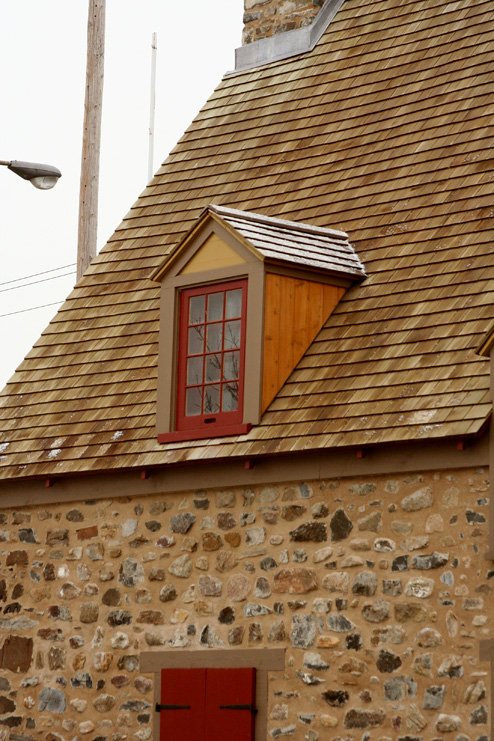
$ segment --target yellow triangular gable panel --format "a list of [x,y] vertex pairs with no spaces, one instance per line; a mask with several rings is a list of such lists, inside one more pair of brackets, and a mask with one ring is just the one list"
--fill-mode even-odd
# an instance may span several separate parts
[[246,261],[234,250],[216,234],[213,232],[180,272],[180,274],[187,274],[216,269],[245,263]]

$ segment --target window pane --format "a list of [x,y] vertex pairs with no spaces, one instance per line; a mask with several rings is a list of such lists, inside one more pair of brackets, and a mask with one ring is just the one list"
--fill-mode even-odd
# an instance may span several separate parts
[[205,296],[203,295],[196,296],[190,297],[189,306],[189,324],[197,324],[205,322]]
[[207,333],[206,352],[214,352],[219,351],[223,348],[221,347],[222,341],[222,333],[223,323],[219,323],[217,324],[207,325]]
[[242,289],[234,289],[236,290],[226,291],[226,307],[225,318],[235,318],[241,316],[242,300]]
[[236,411],[238,407],[239,386],[238,381],[235,381],[230,383],[223,385],[222,411],[226,412],[229,411]]
[[205,382],[207,383],[216,382],[220,381],[221,375],[221,354],[215,354],[206,356],[206,365]]
[[208,321],[215,321],[223,319],[223,301],[224,293],[217,293],[209,294],[208,299]]
[[187,385],[197,385],[202,384],[203,380],[203,356],[198,356],[187,359]]
[[186,396],[186,416],[191,416],[200,415],[202,410],[202,387],[198,388],[193,388],[187,389]]
[[204,342],[204,326],[202,325],[189,328],[188,333],[188,355],[198,354],[203,352]]
[[219,412],[220,386],[216,385],[214,386],[204,386],[204,414],[211,414]]
[[224,353],[223,380],[228,380],[235,379],[239,378],[239,370],[240,354],[237,350],[237,352]]
[[225,322],[225,337],[224,346],[225,350],[230,349],[236,349],[240,347],[241,322],[238,320],[236,321]]

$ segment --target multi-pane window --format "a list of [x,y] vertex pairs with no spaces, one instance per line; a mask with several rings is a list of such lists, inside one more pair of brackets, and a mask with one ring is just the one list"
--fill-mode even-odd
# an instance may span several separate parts
[[181,295],[179,349],[178,402],[177,429],[190,429],[215,424],[234,424],[241,420],[242,408],[246,302],[247,282],[243,280],[206,287],[184,290]]

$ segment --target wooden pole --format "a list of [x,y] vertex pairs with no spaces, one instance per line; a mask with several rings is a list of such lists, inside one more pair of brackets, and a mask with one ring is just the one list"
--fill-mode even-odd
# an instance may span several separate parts
[[81,278],[96,254],[97,240],[99,168],[100,154],[102,105],[104,70],[105,11],[106,0],[89,0],[87,44],[87,63],[84,120],[79,209],[77,272],[77,281]]

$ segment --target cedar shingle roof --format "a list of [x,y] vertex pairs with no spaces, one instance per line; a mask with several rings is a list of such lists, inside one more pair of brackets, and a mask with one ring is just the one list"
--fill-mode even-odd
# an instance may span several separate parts
[[[470,435],[480,432],[490,412],[488,362],[474,353],[494,317],[494,280],[492,176],[494,13],[490,0],[463,3],[447,0],[347,0],[312,53],[225,78],[0,395],[0,474],[3,478],[149,466],[191,460]],[[209,203],[348,232],[369,277],[348,291],[256,428],[241,438],[157,445],[154,428],[159,288],[148,279]]]
[[[215,214],[224,224],[228,226],[254,250],[260,258],[274,262],[319,269],[332,275],[361,280],[365,276],[365,269],[348,240],[348,235],[340,231],[271,217],[221,206],[209,205],[191,231],[191,234],[198,224],[210,214]],[[156,280],[190,235],[186,236],[177,249],[165,260],[164,265],[151,277]]]

